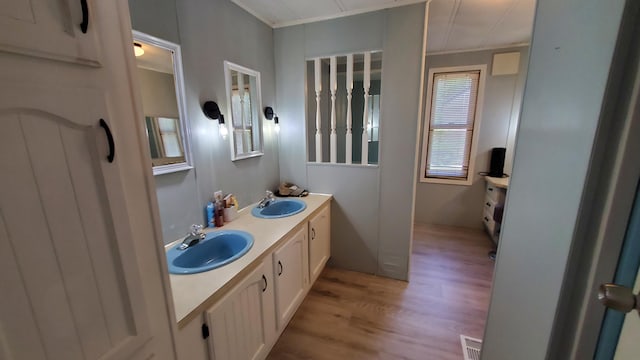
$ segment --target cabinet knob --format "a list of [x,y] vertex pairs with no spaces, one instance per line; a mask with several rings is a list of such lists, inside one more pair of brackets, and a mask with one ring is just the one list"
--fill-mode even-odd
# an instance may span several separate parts
[[279,277],[283,272],[283,266],[281,262],[282,261],[278,261],[279,270],[278,275]]
[[262,278],[264,282],[264,289],[263,287],[262,292],[265,292],[266,291],[268,286],[268,282],[266,277],[263,273]]
[[315,230],[315,228],[312,228],[311,231],[312,233],[311,240],[314,240],[316,235]]

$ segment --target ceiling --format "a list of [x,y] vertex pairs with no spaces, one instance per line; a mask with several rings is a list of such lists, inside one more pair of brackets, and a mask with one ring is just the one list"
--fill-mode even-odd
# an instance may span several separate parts
[[[451,52],[465,50],[497,48],[529,43],[532,28],[536,0],[432,0],[430,4],[427,53]],[[325,20],[422,2],[425,0],[231,0],[235,3],[270,26],[275,28]]]
[[144,51],[144,55],[135,57],[137,66],[144,69],[156,71],[169,74],[173,74],[173,56],[172,51],[137,40],[133,42],[141,44]]

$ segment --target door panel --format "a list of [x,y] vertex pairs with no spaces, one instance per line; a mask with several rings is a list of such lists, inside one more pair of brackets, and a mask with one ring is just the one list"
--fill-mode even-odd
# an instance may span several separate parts
[[[47,89],[4,83],[0,88],[0,169],[0,214],[2,221],[0,239],[4,257],[11,256],[2,265],[11,276],[0,284],[0,293],[13,295],[0,297],[3,330],[0,334],[0,352],[8,359],[39,358],[72,359],[98,359],[125,358],[131,355],[150,338],[148,325],[120,180],[116,164],[106,163],[104,141],[95,141],[105,135],[96,127],[99,117],[108,118],[105,96],[96,90]],[[22,338],[11,336],[14,327],[32,335]],[[75,111],[77,102],[91,106],[83,111]],[[19,298],[25,306],[19,306],[13,311]]]
[[306,284],[308,280],[308,265],[306,261],[307,255],[306,236],[307,228],[304,227],[287,240],[284,245],[274,252],[274,270],[276,286],[276,309],[278,330],[281,331],[293,315],[298,306],[302,301]]
[[264,262],[255,270],[225,298],[206,313],[207,319],[211,332],[210,341],[210,355],[213,360],[224,360],[228,359],[249,360],[265,358],[275,335],[274,301],[273,287],[270,282],[271,260]]
[[81,0],[30,0],[8,1],[0,1],[0,50],[32,56],[70,62],[85,65],[100,66],[99,58],[97,33],[94,25],[96,18],[93,14],[93,0],[87,0],[89,23],[86,34],[82,32],[80,26],[83,20]]
[[310,280],[312,284],[315,281],[322,271],[323,267],[330,255],[330,207],[328,206],[317,215],[309,221],[309,262]]

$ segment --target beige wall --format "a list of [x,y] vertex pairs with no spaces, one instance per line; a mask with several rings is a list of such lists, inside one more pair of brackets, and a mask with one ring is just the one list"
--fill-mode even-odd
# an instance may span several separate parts
[[[509,136],[514,137],[527,70],[528,47],[427,56],[425,76],[428,76],[428,69],[434,67],[445,67],[486,64],[488,70],[484,92],[484,100],[477,151],[475,158],[475,171],[473,184],[469,186],[461,185],[450,185],[418,182],[416,192],[415,221],[421,223],[447,225],[482,229],[482,215],[485,191],[485,182],[478,172],[489,171],[490,150],[494,147],[507,147]],[[520,51],[520,70],[518,75],[491,76],[491,70],[493,53]],[[511,164],[505,164],[505,173],[511,173]],[[513,148],[506,151],[511,153]]]
[[171,117],[178,118],[179,114],[177,104],[174,79],[173,74],[168,74],[150,70],[138,68],[137,71],[142,96],[144,116],[151,116]]

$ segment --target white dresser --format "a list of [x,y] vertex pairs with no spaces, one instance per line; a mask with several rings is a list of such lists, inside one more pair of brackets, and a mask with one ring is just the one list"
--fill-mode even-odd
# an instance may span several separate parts
[[498,178],[485,176],[486,183],[486,192],[484,202],[484,208],[482,220],[488,233],[496,245],[498,242],[499,236],[501,229],[501,224],[504,211],[504,207],[507,189],[509,184],[509,178]]

